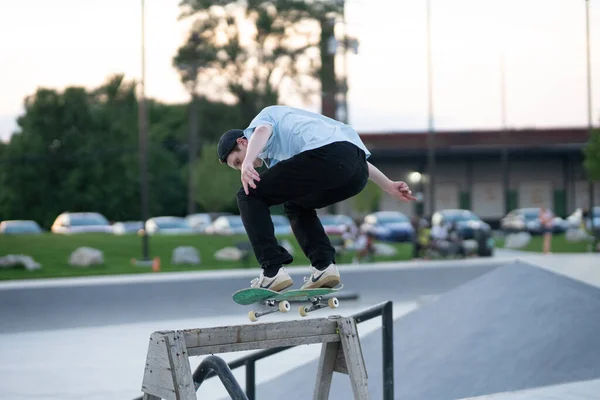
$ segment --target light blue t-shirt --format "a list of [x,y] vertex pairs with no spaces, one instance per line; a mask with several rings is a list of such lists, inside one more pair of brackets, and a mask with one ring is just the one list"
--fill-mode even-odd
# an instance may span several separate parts
[[248,140],[259,125],[267,124],[272,126],[273,131],[263,150],[258,156],[270,168],[280,161],[288,159],[304,151],[315,149],[336,142],[345,141],[353,143],[365,152],[367,158],[371,155],[355,130],[350,126],[319,114],[287,106],[270,106],[265,108],[255,117],[244,131],[244,135]]

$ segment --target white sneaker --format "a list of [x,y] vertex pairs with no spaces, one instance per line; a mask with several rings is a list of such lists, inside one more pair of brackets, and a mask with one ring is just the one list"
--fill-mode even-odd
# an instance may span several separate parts
[[266,289],[278,292],[283,290],[293,285],[293,280],[287,272],[283,266],[279,270],[276,276],[271,278],[264,276],[264,271],[261,271],[260,276],[256,278],[251,281],[251,288],[259,288]]
[[301,289],[312,289],[325,287],[328,288],[332,288],[336,286],[340,283],[340,275],[337,266],[334,264],[330,264],[326,269],[321,271],[314,267],[311,267],[311,275],[304,278],[304,284]]

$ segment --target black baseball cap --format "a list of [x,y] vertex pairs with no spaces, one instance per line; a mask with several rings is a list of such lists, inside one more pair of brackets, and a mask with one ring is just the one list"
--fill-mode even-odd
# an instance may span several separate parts
[[235,146],[237,139],[244,136],[243,130],[239,129],[233,129],[229,130],[222,135],[218,143],[217,151],[218,153],[218,157],[221,163],[226,163],[227,158]]

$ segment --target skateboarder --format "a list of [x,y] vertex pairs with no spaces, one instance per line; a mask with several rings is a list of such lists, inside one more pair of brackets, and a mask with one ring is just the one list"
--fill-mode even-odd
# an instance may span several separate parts
[[[371,155],[355,130],[347,125],[319,114],[286,106],[270,106],[265,108],[254,118],[246,129],[233,129],[224,133],[218,143],[218,157],[220,162],[241,172],[242,187],[237,194],[237,202],[243,223],[257,259],[262,269],[260,276],[251,282],[251,287],[281,291],[293,285],[293,281],[283,266],[292,262],[293,258],[284,248],[278,245],[269,211],[270,206],[282,204],[296,238],[311,263],[310,274],[301,288],[334,287],[340,283],[340,275],[336,265],[335,252],[324,230],[315,210],[347,199],[361,192],[370,179],[382,189],[397,199],[405,201],[416,200],[406,183],[392,181],[366,160]],[[269,168],[259,175],[255,169],[264,164]]]

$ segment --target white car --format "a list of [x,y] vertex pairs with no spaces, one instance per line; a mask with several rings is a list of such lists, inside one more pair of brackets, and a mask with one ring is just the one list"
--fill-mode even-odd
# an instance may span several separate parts
[[0,222],[0,235],[15,235],[34,234],[38,234],[42,233],[42,229],[35,221],[29,220],[8,220]]
[[107,219],[101,214],[94,212],[64,212],[57,217],[51,228],[51,232],[57,234],[95,233],[113,233],[113,230]]
[[197,233],[186,221],[184,218],[171,216],[162,216],[148,219],[146,222],[146,232],[150,235],[157,234],[180,235],[184,235]]
[[135,234],[139,233],[142,230],[144,225],[142,221],[127,221],[123,222],[117,222],[112,225],[114,235]]

